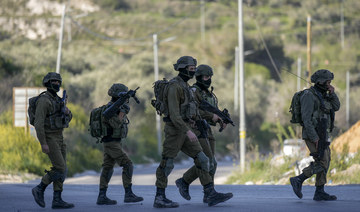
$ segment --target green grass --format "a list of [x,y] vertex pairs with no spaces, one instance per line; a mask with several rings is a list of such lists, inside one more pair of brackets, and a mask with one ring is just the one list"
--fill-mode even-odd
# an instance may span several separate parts
[[[270,154],[268,157],[264,158],[255,157],[255,159],[251,161],[244,173],[241,173],[239,169],[233,172],[231,176],[228,179],[226,183],[231,184],[244,184],[248,182],[251,182],[255,184],[289,184],[288,178],[295,175],[294,164],[297,160],[301,160],[301,158],[294,158],[284,157],[284,163],[281,165],[272,165],[271,161],[274,157]],[[335,153],[333,150],[330,166],[327,177],[328,183],[335,184],[360,184],[360,153],[356,153],[350,157],[345,147],[343,153]],[[315,175],[305,182],[305,184],[314,184]],[[258,154],[255,149],[255,155]]]

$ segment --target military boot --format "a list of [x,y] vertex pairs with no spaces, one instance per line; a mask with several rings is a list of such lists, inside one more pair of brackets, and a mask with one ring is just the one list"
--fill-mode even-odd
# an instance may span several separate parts
[[290,182],[292,186],[294,192],[298,197],[299,198],[301,199],[303,197],[302,190],[302,185],[303,183],[307,178],[303,173],[298,176],[294,177],[292,177],[290,178]]
[[[206,203],[207,205],[208,201],[208,196],[209,194],[204,191],[203,202],[204,203]],[[226,193],[224,194],[228,196],[233,195],[232,193]]]
[[320,186],[316,186],[316,190],[314,195],[313,200],[318,201],[322,201],[322,200],[326,201],[330,201],[337,200],[337,197],[334,195],[330,195],[324,191],[324,185]]
[[208,193],[206,193],[204,192],[203,200],[204,201],[202,202],[207,204],[208,202]]
[[189,184],[185,182],[186,181],[182,178],[180,178],[176,180],[176,185],[179,189],[179,192],[184,199],[189,200],[191,199],[191,196],[189,194]]
[[218,193],[214,188],[213,182],[209,184],[204,186],[204,195],[208,196],[207,197],[207,200],[208,206],[213,206],[219,203],[224,202],[232,198],[233,196],[233,194],[231,193]]
[[158,208],[174,208],[179,207],[179,204],[176,202],[174,202],[166,198],[165,193],[165,189],[163,188],[157,188],[156,196],[155,197],[153,207]]
[[101,205],[114,205],[118,203],[116,202],[118,201],[114,200],[109,199],[106,195],[107,189],[100,189],[96,204]]
[[52,204],[52,209],[66,209],[73,208],[74,206],[74,204],[70,203],[68,203],[62,200],[61,195],[61,191],[54,191],[54,194]]
[[32,194],[33,196],[35,201],[39,206],[44,208],[45,206],[44,197],[44,193],[47,186],[47,185],[41,182],[39,182],[41,183],[32,189]]
[[136,196],[132,191],[131,186],[132,188],[132,184],[129,185],[129,186],[125,188],[125,192],[124,201],[126,203],[131,203],[143,201],[143,197]]

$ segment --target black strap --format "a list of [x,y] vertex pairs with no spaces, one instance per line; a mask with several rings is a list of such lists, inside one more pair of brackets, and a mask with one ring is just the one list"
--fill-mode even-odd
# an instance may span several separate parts
[[320,104],[320,109],[324,111],[322,112],[328,113],[325,111],[327,111],[324,103],[324,99],[323,99],[322,95],[316,88],[312,87],[313,89],[314,91],[315,89],[315,95],[319,98],[320,102],[321,106]]

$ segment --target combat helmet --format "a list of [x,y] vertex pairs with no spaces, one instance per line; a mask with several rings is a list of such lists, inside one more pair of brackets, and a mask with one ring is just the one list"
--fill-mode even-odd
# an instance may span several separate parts
[[110,88],[108,91],[108,95],[112,97],[117,97],[117,95],[121,92],[126,92],[128,91],[128,87],[123,84],[119,83],[114,83]]
[[188,66],[196,66],[197,64],[197,60],[190,56],[183,56],[178,59],[176,64],[173,64],[175,70],[178,71],[180,70],[178,69],[186,68]]
[[319,69],[321,70],[317,70],[311,77],[311,82],[314,83],[324,84],[326,81],[330,81],[334,79],[334,74],[328,70],[324,69]]
[[212,76],[213,74],[213,70],[210,66],[203,64],[199,65],[196,69],[195,76]]
[[62,78],[60,74],[55,72],[49,72],[49,73],[45,75],[42,82],[43,86],[47,87],[48,85],[49,87],[49,83],[51,80],[55,80],[60,81],[60,85],[62,82]]

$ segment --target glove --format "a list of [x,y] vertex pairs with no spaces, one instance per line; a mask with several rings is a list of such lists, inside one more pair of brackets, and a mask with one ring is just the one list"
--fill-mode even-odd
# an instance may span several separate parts
[[130,110],[130,108],[127,104],[123,104],[120,108],[120,112],[124,112],[124,113],[128,114]]

